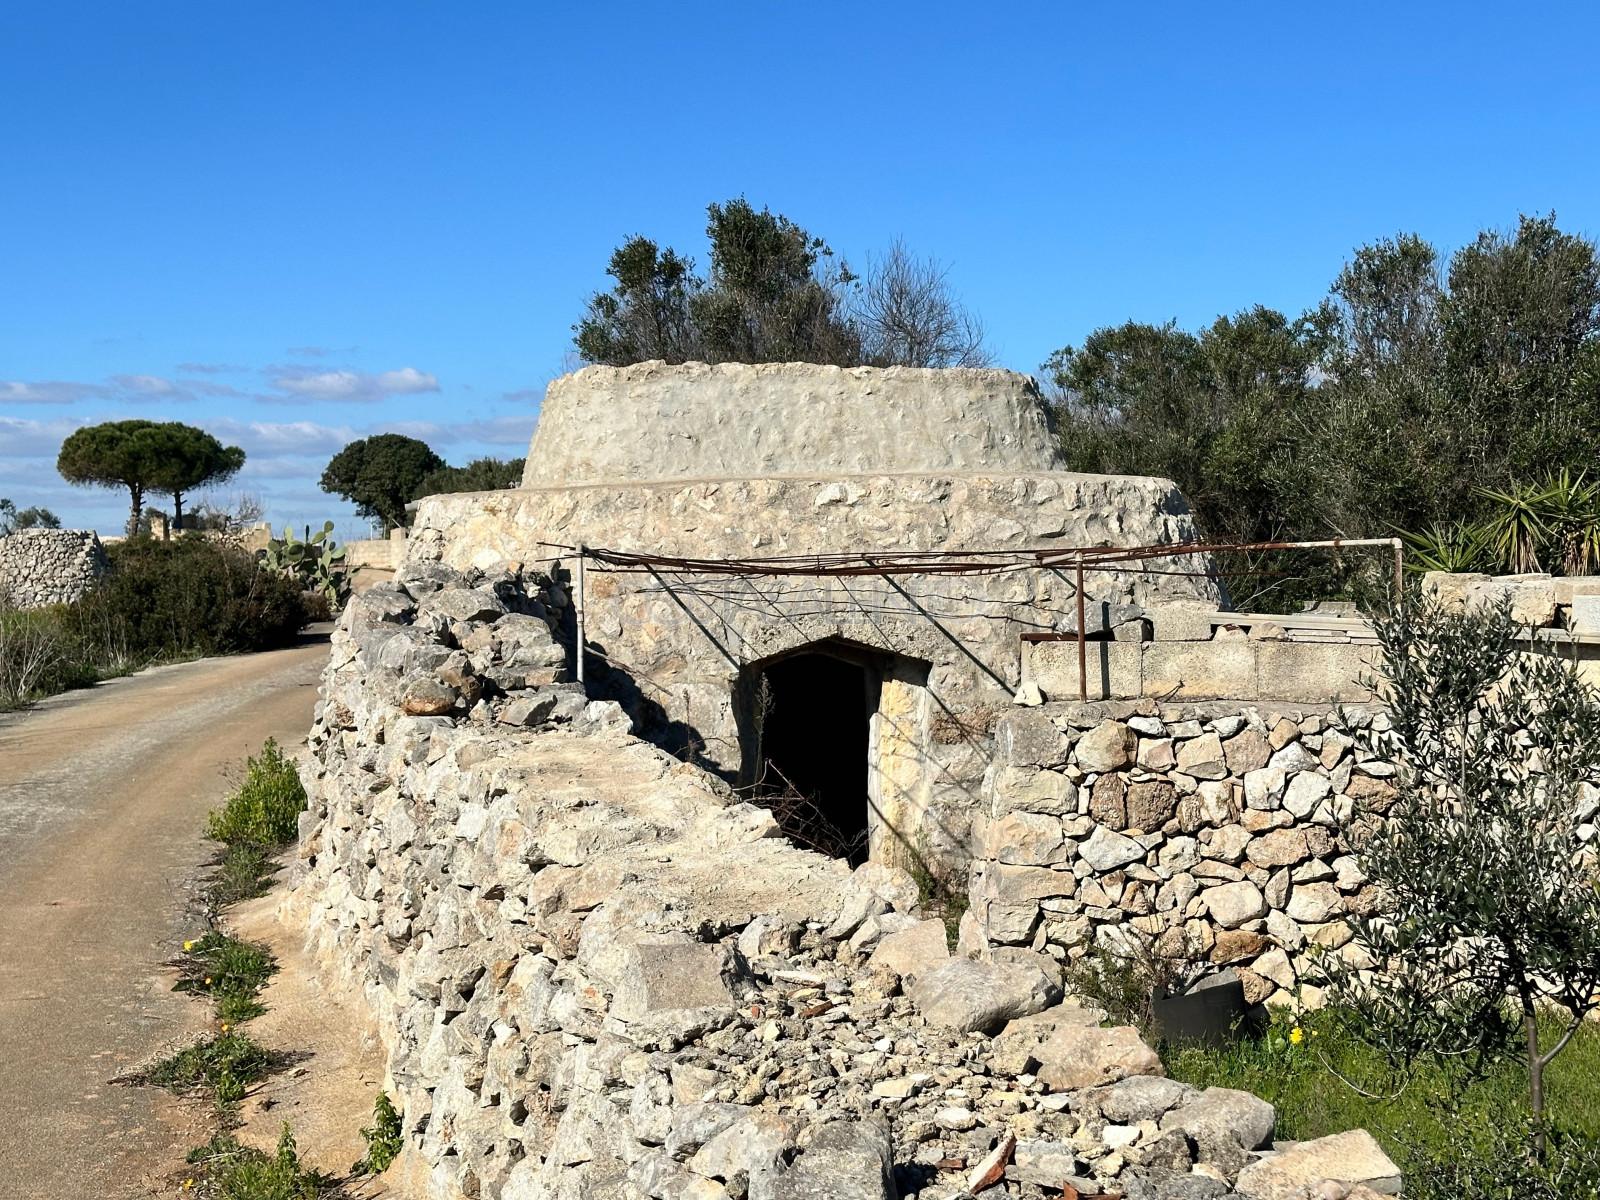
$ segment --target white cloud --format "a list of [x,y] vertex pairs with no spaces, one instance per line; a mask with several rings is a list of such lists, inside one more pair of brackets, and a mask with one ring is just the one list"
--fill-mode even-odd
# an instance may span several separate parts
[[66,404],[87,398],[101,398],[110,395],[110,389],[98,385],[64,381],[0,381],[0,403],[53,404]]
[[53,460],[66,436],[85,423],[82,419],[67,418],[46,421],[0,416],[0,458],[33,458],[48,457]]
[[297,366],[267,368],[270,385],[287,394],[271,398],[294,402],[376,402],[392,396],[440,391],[438,379],[431,373],[407,367],[375,374],[351,369],[318,372]]

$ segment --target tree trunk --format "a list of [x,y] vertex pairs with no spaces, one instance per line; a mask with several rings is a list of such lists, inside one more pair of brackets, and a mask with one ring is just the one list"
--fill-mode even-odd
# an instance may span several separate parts
[[126,535],[130,540],[137,536],[139,520],[142,506],[143,488],[141,484],[134,483],[129,484],[131,497],[131,510]]
[[181,533],[183,528],[182,505],[182,492],[175,489],[173,493],[174,505],[174,519],[172,523],[172,529],[177,532]]
[[1544,1157],[1546,1146],[1546,1137],[1543,1119],[1544,1096],[1543,1091],[1543,1076],[1544,1062],[1540,1054],[1536,1012],[1531,1004],[1524,1003],[1524,1017],[1529,1055],[1530,1077],[1530,1106],[1534,1123],[1534,1149],[1540,1160]]

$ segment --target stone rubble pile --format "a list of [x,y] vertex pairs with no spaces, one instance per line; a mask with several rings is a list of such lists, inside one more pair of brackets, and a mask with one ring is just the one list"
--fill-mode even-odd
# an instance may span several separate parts
[[1247,1094],[1174,1083],[1133,1028],[1104,1028],[1100,1013],[1063,997],[1056,960],[1020,945],[952,957],[943,920],[925,919],[916,882],[898,867],[849,865],[791,847],[771,817],[709,774],[633,737],[621,709],[565,681],[566,652],[556,636],[568,598],[546,567],[520,565],[463,575],[436,563],[413,565],[350,603],[338,625],[302,772],[311,796],[286,904],[336,970],[362,988],[387,1048],[390,1088],[402,1111],[407,1147],[394,1171],[419,1196],[500,1200],[885,1200],[897,1196],[1120,1194],[1131,1200],[1358,1200],[1399,1189],[1396,1169],[1364,1132],[1272,1150],[1273,1107]]
[[1222,968],[1236,969],[1250,1003],[1319,1005],[1317,954],[1356,955],[1348,917],[1378,912],[1383,896],[1362,874],[1349,844],[1362,822],[1386,812],[1393,802],[1395,767],[1367,750],[1361,731],[1386,727],[1384,712],[1355,707],[1276,714],[1224,702],[1173,707],[1146,701],[1054,704],[1013,710],[996,725],[997,758],[984,782],[988,813],[974,824],[981,857],[970,875],[970,910],[962,946],[980,958],[1003,959],[1031,950],[1067,963],[1101,949],[1124,955],[1142,946],[1175,971],[1180,985]]
[[82,597],[108,569],[107,558],[96,532],[90,530],[28,529],[19,530],[0,538],[0,600],[22,608],[33,608],[73,602]]

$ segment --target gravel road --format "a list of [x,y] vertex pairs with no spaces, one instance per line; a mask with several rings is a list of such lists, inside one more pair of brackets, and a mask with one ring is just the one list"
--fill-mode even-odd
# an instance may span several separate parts
[[108,1200],[166,1194],[161,1183],[199,1136],[196,1113],[157,1090],[109,1083],[205,1024],[206,1007],[170,991],[173,974],[161,966],[200,925],[188,902],[188,889],[215,849],[201,837],[205,814],[224,794],[245,760],[270,734],[290,751],[302,744],[316,698],[315,686],[328,652],[324,632],[288,650],[164,667],[51,699],[25,713],[0,716],[0,1194],[21,1199]]

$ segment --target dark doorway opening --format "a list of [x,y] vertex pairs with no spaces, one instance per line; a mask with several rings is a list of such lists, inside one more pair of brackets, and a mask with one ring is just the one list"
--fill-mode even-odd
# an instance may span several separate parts
[[757,686],[760,759],[755,800],[773,811],[784,833],[797,843],[858,865],[868,857],[868,762],[870,718],[876,707],[875,675],[864,666],[822,653],[803,653],[765,666]]

